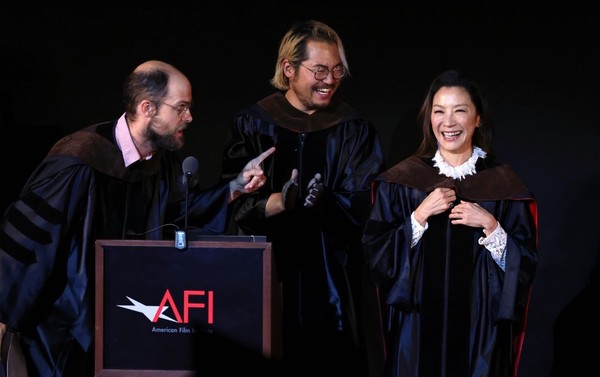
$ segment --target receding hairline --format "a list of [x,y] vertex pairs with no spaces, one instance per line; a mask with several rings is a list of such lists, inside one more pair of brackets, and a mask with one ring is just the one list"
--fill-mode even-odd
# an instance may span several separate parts
[[135,68],[134,73],[149,72],[155,70],[161,70],[171,74],[183,75],[184,74],[172,65],[162,61],[154,60],[150,60],[141,64]]

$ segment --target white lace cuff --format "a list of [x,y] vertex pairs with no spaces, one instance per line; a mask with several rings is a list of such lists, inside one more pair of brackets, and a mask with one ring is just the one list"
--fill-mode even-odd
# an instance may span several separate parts
[[478,241],[479,244],[484,246],[490,253],[495,262],[504,270],[505,268],[505,259],[506,253],[505,253],[507,241],[507,235],[504,229],[498,223],[496,228],[491,234],[486,237],[481,237]]
[[411,248],[415,246],[419,241],[424,233],[428,228],[428,224],[426,221],[425,226],[421,226],[421,224],[416,220],[414,216],[414,211],[412,214],[411,212],[411,217],[412,235]]

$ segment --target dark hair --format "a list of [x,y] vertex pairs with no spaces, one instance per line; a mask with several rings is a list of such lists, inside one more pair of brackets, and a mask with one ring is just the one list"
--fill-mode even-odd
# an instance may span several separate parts
[[169,75],[167,71],[160,69],[133,71],[126,79],[123,86],[123,100],[127,118],[135,121],[136,115],[136,107],[143,100],[147,99],[156,104],[168,95],[168,91]]
[[493,157],[492,142],[492,132],[493,130],[492,121],[489,111],[488,104],[482,89],[478,83],[466,75],[456,70],[448,70],[439,75],[431,82],[424,101],[418,115],[418,121],[422,127],[423,139],[416,153],[418,156],[427,157],[433,156],[438,148],[437,141],[433,132],[431,121],[432,104],[435,94],[443,87],[463,87],[468,93],[473,103],[480,118],[480,125],[475,130],[473,137],[472,144],[479,147],[487,152],[488,156]]

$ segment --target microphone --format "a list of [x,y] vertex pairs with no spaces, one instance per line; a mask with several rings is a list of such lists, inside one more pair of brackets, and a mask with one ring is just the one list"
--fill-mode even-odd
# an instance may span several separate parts
[[184,185],[188,188],[194,187],[197,183],[198,179],[197,175],[198,169],[198,160],[192,156],[187,156],[183,161],[182,166],[183,174],[182,181]]
[[198,160],[192,156],[188,156],[183,160],[182,167],[183,173],[182,182],[185,187],[184,229],[175,231],[175,247],[180,250],[185,250],[187,247],[186,234],[188,218],[188,202],[189,188],[194,187],[197,182]]

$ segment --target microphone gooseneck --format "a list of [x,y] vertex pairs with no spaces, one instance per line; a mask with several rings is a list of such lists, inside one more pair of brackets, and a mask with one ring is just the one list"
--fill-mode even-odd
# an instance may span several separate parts
[[194,187],[196,183],[196,176],[198,169],[198,160],[192,156],[188,156],[183,160],[182,167],[183,173],[182,182],[185,187],[185,196],[184,219],[184,228],[176,231],[175,234],[175,248],[182,250],[187,249],[186,232],[188,225],[188,199],[190,187]]

